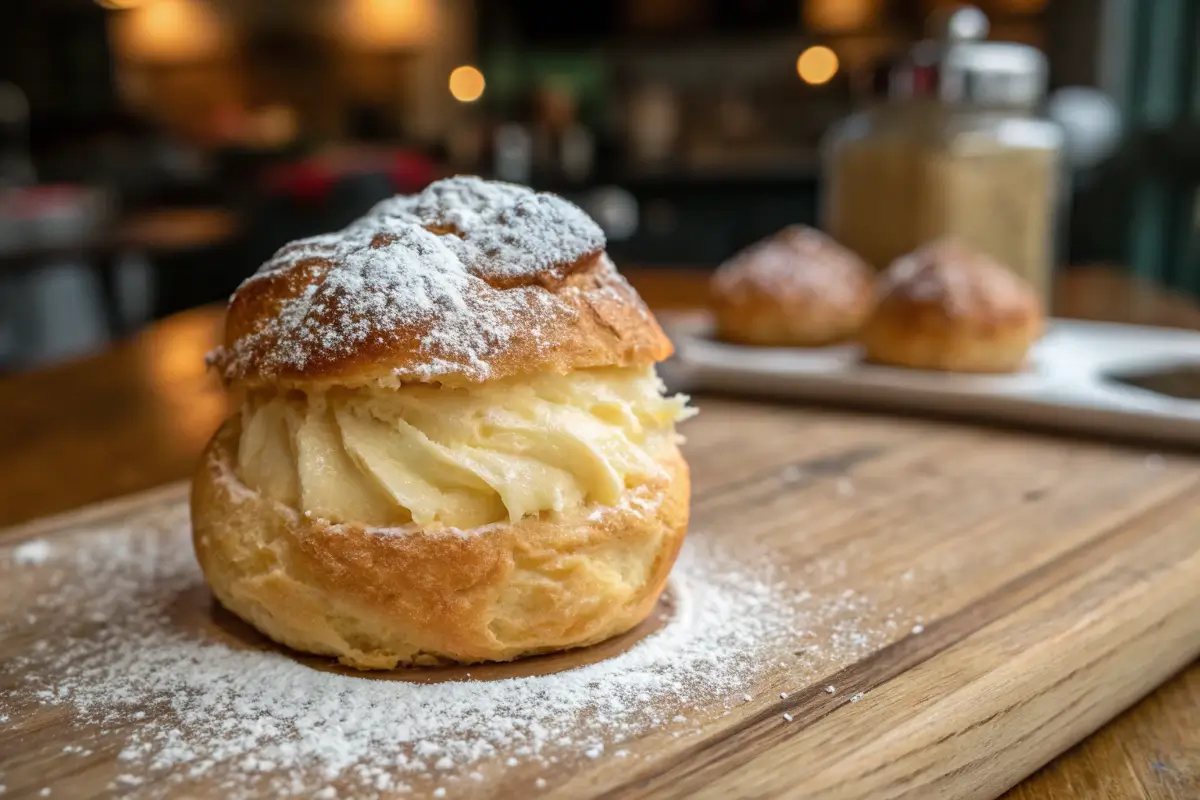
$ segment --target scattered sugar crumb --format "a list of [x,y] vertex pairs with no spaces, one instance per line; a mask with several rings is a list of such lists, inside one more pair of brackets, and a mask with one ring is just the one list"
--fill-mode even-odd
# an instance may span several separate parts
[[851,480],[843,477],[838,479],[836,482],[836,492],[841,497],[849,497],[855,495],[855,486]]
[[536,779],[535,784],[536,788],[543,789],[547,786],[547,781],[543,778],[540,777]]
[[793,716],[789,713],[785,713],[781,715],[785,721],[789,723],[793,721]]
[[43,787],[39,792],[39,797],[47,797],[51,795],[51,787]]
[[53,547],[48,541],[41,539],[34,539],[17,546],[13,551],[13,562],[18,565],[39,565],[45,563],[53,554]]
[[916,635],[923,633],[925,629],[923,624],[918,623],[913,626],[911,630],[912,634]]
[[753,699],[752,695],[751,695],[747,693],[742,695],[744,701],[748,702],[752,700]]
[[836,692],[836,688],[832,685],[828,685],[823,689],[826,693],[831,695]]
[[864,697],[864,692],[860,692],[850,697],[850,703],[856,703]]
[[785,692],[780,692],[778,696],[782,699],[786,699],[789,695]]
[[797,464],[789,464],[780,471],[780,478],[785,481],[793,481],[798,480],[804,476],[803,470]]
[[445,797],[447,793],[445,788],[439,787],[434,790],[433,795],[436,798],[441,798]]

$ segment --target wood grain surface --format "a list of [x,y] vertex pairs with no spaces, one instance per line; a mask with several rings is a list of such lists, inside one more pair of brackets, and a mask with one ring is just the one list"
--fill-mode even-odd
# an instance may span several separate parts
[[[833,699],[813,687],[788,686],[788,700],[727,718],[648,768],[606,765],[555,779],[559,793],[683,796],[995,796],[1128,706],[1194,657],[1199,643],[1200,461],[1178,454],[1148,469],[1145,451],[1106,444],[907,419],[903,420],[700,398],[703,414],[689,426],[697,532],[737,530],[778,548],[793,563],[850,549],[859,565],[852,578],[876,587],[891,571],[920,568],[931,572],[903,601],[928,619],[922,635],[906,637],[829,677],[845,688]],[[16,522],[183,477],[227,408],[218,387],[204,376],[199,356],[215,342],[221,313],[204,309],[179,316],[99,357],[0,382],[0,524]],[[1200,796],[1200,668],[1194,666],[1010,792],[1010,798],[1192,798]],[[654,305],[682,307],[703,294],[702,279],[635,272],[631,277]],[[1200,326],[1200,315],[1177,298],[1163,299],[1173,323]],[[1142,298],[1130,321],[1155,322],[1151,301]],[[857,488],[851,504],[830,490],[841,477]],[[25,744],[18,739],[0,739],[0,761]],[[33,534],[27,531],[1,534],[6,543]],[[53,773],[53,765],[39,764],[39,780]],[[779,715],[786,710],[796,721],[785,727]],[[1128,308],[1104,293],[1109,308]]]

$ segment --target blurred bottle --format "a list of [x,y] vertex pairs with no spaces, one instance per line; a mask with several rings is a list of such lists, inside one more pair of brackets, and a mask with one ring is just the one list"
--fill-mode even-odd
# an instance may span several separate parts
[[9,188],[27,186],[36,182],[36,172],[29,152],[29,107],[24,92],[12,83],[0,83],[0,188]]
[[580,199],[580,205],[600,226],[610,241],[623,241],[631,238],[637,233],[639,222],[639,208],[637,200],[629,191],[617,186],[601,186],[589,192]]
[[532,129],[533,153],[533,171],[538,178],[552,182],[583,182],[591,175],[595,156],[595,137],[579,117],[577,96],[570,86],[551,80],[540,85],[535,93],[535,114]]
[[510,122],[499,125],[494,132],[493,153],[494,160],[493,171],[497,179],[526,185],[531,182],[533,163],[533,141],[527,129],[519,123]]
[[586,181],[592,173],[595,153],[595,140],[590,130],[580,123],[573,123],[563,132],[559,141],[559,165],[561,173],[569,181],[578,183]]
[[639,88],[631,95],[628,112],[628,137],[633,160],[641,166],[650,167],[660,166],[673,155],[680,131],[680,110],[677,96],[667,85],[649,84]]
[[881,269],[898,257],[939,238],[951,237],[992,256],[1033,283],[1047,301],[1050,291],[1061,177],[1062,128],[1038,113],[1047,85],[1047,59],[1038,49],[1017,43],[985,41],[989,23],[981,11],[968,5],[931,17],[931,38],[918,43],[890,69],[887,100],[870,106],[831,129],[825,141],[825,176],[822,214],[827,232]]

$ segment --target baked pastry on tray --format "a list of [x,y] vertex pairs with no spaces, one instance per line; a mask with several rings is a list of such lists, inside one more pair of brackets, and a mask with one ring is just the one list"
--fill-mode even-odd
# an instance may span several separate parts
[[873,307],[875,273],[862,259],[819,231],[794,224],[736,254],[716,270],[710,286],[718,339],[734,343],[758,346],[814,347],[839,343],[855,335]]
[[950,240],[933,243],[898,259],[880,276],[878,303],[859,336],[869,362],[923,369],[979,373],[1006,373],[1021,369],[1031,346],[1042,334],[1044,319],[1041,303],[1030,283],[990,257]]
[[240,401],[240,409],[213,438],[194,480],[192,510],[196,554],[215,595],[223,605],[278,642],[366,669],[403,665],[504,660],[598,642],[633,628],[653,610],[686,532],[689,495],[688,469],[678,450],[675,423],[688,414],[684,397],[665,397],[653,366],[673,350],[653,316],[606,256],[604,234],[582,211],[562,198],[507,184],[462,177],[436,182],[420,194],[387,200],[344,230],[286,245],[231,298],[224,343],[209,359]]

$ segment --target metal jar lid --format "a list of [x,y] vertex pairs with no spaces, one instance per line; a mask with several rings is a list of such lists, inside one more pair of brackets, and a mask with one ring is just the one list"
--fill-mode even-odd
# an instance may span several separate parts
[[1037,48],[1016,43],[986,41],[989,25],[986,15],[974,6],[964,5],[930,18],[929,27],[930,38],[917,43],[899,61],[891,72],[888,92],[891,99],[901,101],[919,98],[934,98],[946,103],[1029,108],[1037,105],[1045,95],[1047,84],[1047,63],[1045,55]]

